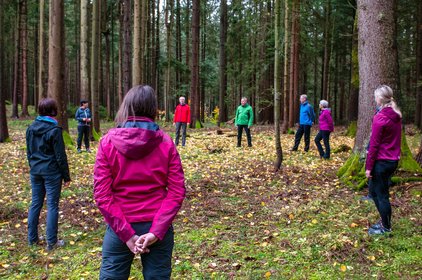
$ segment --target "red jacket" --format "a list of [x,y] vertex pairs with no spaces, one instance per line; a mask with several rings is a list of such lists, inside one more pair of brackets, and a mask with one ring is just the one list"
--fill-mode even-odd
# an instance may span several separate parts
[[372,133],[370,139],[368,152],[366,162],[366,170],[372,170],[376,160],[399,160],[401,152],[401,127],[402,123],[401,118],[391,107],[384,108],[374,116],[372,126]]
[[120,239],[124,242],[128,241],[135,233],[130,223],[143,222],[153,222],[149,231],[161,240],[166,233],[182,204],[185,197],[184,175],[179,155],[171,138],[159,129],[157,125],[151,120],[144,118],[137,118],[126,123],[124,128],[113,128],[101,139],[98,149],[94,170],[94,196],[97,206],[107,222]]
[[176,106],[174,117],[174,121],[172,122],[176,123],[177,122],[190,123],[190,108],[188,104],[181,105],[180,104]]

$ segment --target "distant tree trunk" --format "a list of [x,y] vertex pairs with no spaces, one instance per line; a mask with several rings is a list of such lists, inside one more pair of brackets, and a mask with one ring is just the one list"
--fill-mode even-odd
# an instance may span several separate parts
[[415,121],[415,125],[422,129],[422,1],[418,1],[417,25],[417,35],[416,58],[416,100]]
[[348,101],[348,114],[347,118],[349,122],[357,121],[358,117],[359,92],[359,71],[358,48],[358,14],[356,11],[354,22],[353,36],[352,43],[351,66],[351,80],[349,96]]
[[280,0],[275,0],[275,40],[275,48],[274,71],[274,116],[275,138],[276,157],[275,166],[275,171],[280,170],[283,159],[282,149],[281,145],[280,126],[281,100],[280,87],[279,89],[281,79],[280,78],[280,63],[281,47],[280,40],[279,36],[281,27],[281,7]]
[[[190,48],[190,41],[191,43],[190,34],[191,29],[190,20],[190,13],[191,9],[190,0],[186,1],[185,22],[186,29],[185,32],[186,36],[185,43],[185,58],[186,62],[185,63],[187,68],[191,69],[190,60],[191,53]],[[186,70],[186,73],[184,83],[188,84],[191,82],[190,79],[189,74]],[[189,100],[189,90],[187,90],[186,93],[186,100]]]
[[9,137],[8,127],[7,122],[6,108],[5,103],[7,88],[5,84],[5,56],[4,51],[5,53],[4,45],[5,41],[4,36],[5,32],[4,23],[4,12],[5,8],[4,0],[0,0],[0,143],[8,141]]
[[157,0],[157,4],[156,9],[157,10],[156,17],[156,25],[155,32],[156,30],[155,39],[155,67],[154,75],[155,77],[155,89],[158,101],[162,99],[158,98],[161,96],[160,85],[160,70],[158,66],[157,66],[160,56],[160,5],[160,0]]
[[45,5],[45,0],[40,0],[39,9],[39,29],[38,38],[39,42],[38,51],[38,76],[37,80],[38,90],[38,100],[40,100],[45,97],[46,97],[46,92],[44,87],[45,67],[44,62],[45,48],[44,43],[45,45],[44,33]]
[[[105,40],[105,64],[104,85],[105,97],[107,113],[107,119],[111,119],[112,116],[111,97],[112,86],[110,80],[110,48],[111,50],[110,41],[110,35],[113,35],[107,27],[104,31],[103,29],[103,33]],[[108,13],[109,13],[107,5],[104,5],[105,13],[107,15],[106,18],[108,18]]]
[[282,133],[286,133],[289,126],[289,121],[290,111],[294,109],[288,106],[291,105],[289,97],[289,75],[288,71],[289,61],[290,60],[289,55],[289,40],[290,36],[289,31],[290,27],[289,6],[289,1],[285,0],[285,4],[284,27],[284,31],[285,29],[284,38],[284,71],[283,86],[283,98],[284,98],[283,102],[284,106],[283,111],[283,122]]
[[373,114],[375,106],[374,99],[374,90],[381,84],[389,85],[395,93],[398,92],[398,78],[397,51],[395,32],[395,13],[396,11],[395,0],[374,1],[368,0],[358,0],[358,6],[359,50],[358,54],[359,60],[359,75],[360,79],[359,98],[359,111],[357,127],[357,132],[354,149],[354,152],[360,152],[364,151],[369,139]]
[[129,91],[131,83],[131,32],[130,34],[131,28],[131,0],[123,0],[123,49],[122,70],[123,96]]
[[220,42],[219,55],[220,53],[219,60],[220,64],[219,71],[220,82],[219,83],[219,112],[218,127],[223,122],[227,122],[227,109],[225,99],[226,99],[227,79],[227,60],[226,53],[227,31],[228,26],[227,9],[227,0],[221,0],[220,5]]
[[29,116],[28,111],[28,61],[27,56],[28,48],[27,25],[27,0],[24,0],[20,2],[21,7],[20,12],[21,12],[20,21],[21,42],[22,42],[21,50],[22,60],[21,59],[22,65],[22,111],[21,116],[25,117]]
[[66,108],[67,100],[66,95],[63,90],[64,86],[65,68],[65,62],[64,17],[64,0],[50,0],[49,7],[49,46],[48,51],[49,55],[48,80],[48,96],[56,100],[58,107],[58,111],[57,118],[60,126],[66,131],[68,131],[68,122]]
[[[176,0],[176,59],[179,64],[183,63],[182,62],[182,48],[181,43],[182,45],[181,26],[181,13],[180,0]],[[180,90],[181,82],[181,71],[180,67],[176,67],[176,72],[175,70],[176,78],[176,91]]]
[[191,127],[196,127],[196,123],[200,121],[200,107],[199,84],[199,44],[200,36],[199,32],[200,14],[200,0],[192,0],[192,54],[191,77],[191,112],[192,110],[191,119]]
[[101,70],[101,67],[99,67],[100,60],[99,59],[101,51],[100,46],[100,0],[94,0],[92,8],[93,17],[92,17],[91,50],[91,73],[90,77],[91,83],[91,94],[92,122],[93,128],[97,133],[100,132],[99,109],[99,74]]
[[165,110],[165,119],[167,122],[170,121],[170,105],[171,95],[170,93],[171,89],[172,55],[172,39],[173,17],[173,7],[174,5],[173,0],[167,0],[165,15],[166,37],[167,59],[166,71],[165,84],[164,100]]
[[[200,61],[200,65],[203,65],[205,63],[206,55],[206,47],[207,21],[207,4],[205,0],[203,3],[203,14],[204,15],[200,16],[202,23],[200,26],[200,31],[203,30],[200,33],[201,41],[200,46],[201,50]],[[204,75],[200,75],[200,96],[199,100],[200,108],[200,121],[204,123],[205,111],[205,84],[202,80]],[[203,72],[200,68],[199,73]]]
[[150,58],[150,67],[148,67],[150,75],[150,83],[153,88],[156,89],[156,79],[155,81],[156,75],[156,59],[155,55],[156,41],[156,37],[155,35],[157,26],[156,25],[156,15],[155,17],[156,2],[157,1],[153,0],[150,2],[151,7],[150,12],[151,16],[150,25],[151,23],[150,33],[149,38],[150,36],[150,48],[149,52]]
[[330,99],[329,94],[329,89],[328,91],[329,83],[330,62],[331,54],[331,0],[328,0],[324,9],[325,20],[324,33],[324,51],[323,64],[322,87],[322,99],[328,100]]
[[292,35],[291,44],[291,51],[290,72],[291,70],[290,79],[290,98],[291,102],[290,113],[289,126],[293,128],[295,118],[297,118],[299,105],[298,96],[299,70],[299,44],[300,36],[299,29],[300,7],[300,0],[294,0],[292,8],[292,18],[291,37]]
[[124,37],[124,23],[123,25],[124,19],[124,0],[120,0],[119,11],[119,38],[118,59],[118,97],[119,105],[121,104],[124,96],[123,89],[123,59]]
[[[21,67],[19,51],[21,42],[20,43],[19,28],[20,16],[20,12],[18,12],[18,16],[16,22],[15,37],[15,41],[14,68],[13,90],[13,96],[12,113],[11,117],[14,118],[19,118],[18,106],[19,100],[19,93],[20,89],[19,85],[21,70],[20,65]],[[18,3],[18,10],[20,9],[20,5]]]
[[143,82],[141,78],[142,74],[141,53],[141,44],[144,42],[141,42],[141,34],[143,31],[141,30],[142,22],[142,6],[141,2],[145,2],[142,0],[134,0],[134,4],[133,27],[134,31],[133,32],[133,42],[132,65],[132,86],[139,85]]
[[90,100],[90,89],[89,66],[88,54],[89,50],[89,28],[88,23],[89,21],[88,0],[81,0],[81,27],[80,34],[81,38],[80,43],[80,57],[81,55],[80,61],[81,61],[80,65],[81,69],[80,68],[81,82],[81,90],[80,95],[82,100]]

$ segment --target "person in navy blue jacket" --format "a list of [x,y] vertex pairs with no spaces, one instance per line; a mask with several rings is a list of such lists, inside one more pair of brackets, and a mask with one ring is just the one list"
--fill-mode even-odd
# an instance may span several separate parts
[[89,135],[91,119],[91,113],[89,108],[88,107],[88,101],[84,100],[81,100],[81,108],[80,106],[76,112],[75,117],[75,118],[78,122],[78,128],[77,149],[78,153],[82,152],[81,151],[82,138],[84,138],[84,142],[85,146],[87,152],[90,152],[89,144]]
[[304,140],[305,138],[305,144],[304,151],[308,153],[310,142],[310,136],[311,128],[313,124],[315,119],[315,115],[313,107],[309,104],[307,99],[307,95],[301,95],[300,98],[301,105],[300,107],[300,111],[299,128],[296,133],[295,136],[295,142],[293,147],[290,151],[297,151],[303,134],[305,135]]

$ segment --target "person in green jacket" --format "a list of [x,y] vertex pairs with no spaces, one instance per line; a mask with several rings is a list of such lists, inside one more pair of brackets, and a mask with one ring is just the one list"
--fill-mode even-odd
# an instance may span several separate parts
[[252,141],[251,136],[250,129],[253,123],[253,119],[254,117],[252,108],[247,102],[247,98],[242,96],[241,101],[241,105],[237,108],[236,112],[235,121],[235,126],[236,126],[238,130],[237,139],[237,147],[241,147],[241,142],[243,130],[244,129],[247,135],[248,147],[252,147]]

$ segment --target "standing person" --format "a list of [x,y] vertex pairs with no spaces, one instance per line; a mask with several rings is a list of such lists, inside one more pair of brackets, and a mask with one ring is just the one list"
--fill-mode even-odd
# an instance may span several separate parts
[[82,138],[84,138],[84,142],[85,146],[87,152],[91,152],[89,146],[89,135],[91,119],[91,113],[89,108],[88,107],[88,101],[84,100],[81,100],[80,105],[81,105],[78,109],[75,114],[75,118],[78,122],[78,128],[77,149],[78,153],[81,153],[81,150]]
[[235,127],[236,125],[238,131],[237,136],[237,147],[241,147],[241,142],[243,130],[245,130],[247,138],[248,146],[248,147],[252,147],[252,140],[250,131],[251,125],[252,127],[254,117],[252,107],[246,102],[248,101],[246,97],[242,97],[241,100],[241,105],[237,108],[236,112],[235,121]]
[[174,235],[172,222],[180,208],[185,197],[184,175],[179,154],[170,136],[163,132],[154,121],[157,113],[157,100],[153,89],[146,85],[139,85],[132,88],[125,96],[116,117],[117,127],[112,129],[100,140],[94,170],[94,196],[96,203],[106,222],[107,226],[103,242],[102,261],[100,272],[100,279],[128,279],[134,254],[141,253],[144,279],[170,279],[172,254],[174,243]]
[[297,151],[303,134],[305,135],[304,139],[305,143],[304,151],[307,152],[309,151],[310,139],[311,128],[314,122],[315,118],[315,114],[312,106],[308,102],[307,95],[300,95],[300,101],[301,105],[300,105],[299,128],[295,135],[295,142],[293,147],[290,151]]
[[39,244],[38,228],[40,212],[43,206],[45,196],[47,195],[47,207],[46,230],[47,250],[51,250],[56,247],[64,245],[64,241],[57,238],[58,230],[58,220],[59,202],[62,184],[63,180],[66,187],[70,182],[69,170],[61,128],[55,118],[58,112],[56,101],[50,98],[41,99],[38,105],[38,109],[39,115],[26,131],[27,158],[30,166],[30,174],[32,193],[32,200],[28,215],[28,239],[29,245]]
[[176,147],[179,143],[180,133],[181,128],[182,130],[182,146],[185,146],[186,140],[186,129],[187,127],[190,123],[190,107],[185,102],[185,97],[181,96],[179,99],[179,103],[176,107],[174,117],[173,125],[177,126],[176,127],[176,137],[175,141]]
[[381,217],[381,221],[371,226],[367,232],[371,235],[383,234],[391,232],[391,205],[389,199],[389,182],[393,173],[397,168],[400,157],[402,115],[393,97],[393,92],[391,88],[385,85],[381,85],[375,90],[374,94],[376,103],[380,110],[373,118],[372,129],[369,148],[366,161],[366,177],[372,181],[369,190],[379,213]]
[[[321,100],[319,105],[321,112],[319,118],[319,131],[314,140],[319,152],[320,157],[326,159],[330,159],[330,145],[329,143],[330,133],[334,131],[334,126],[333,121],[331,115],[331,111],[328,107],[329,103],[325,100]],[[323,140],[325,149],[324,151],[321,144],[321,140]]]

